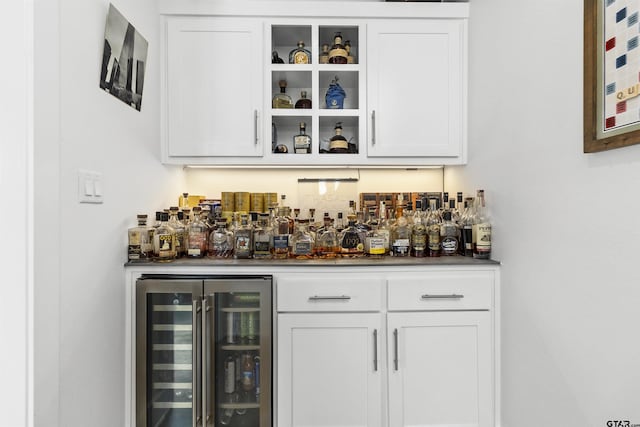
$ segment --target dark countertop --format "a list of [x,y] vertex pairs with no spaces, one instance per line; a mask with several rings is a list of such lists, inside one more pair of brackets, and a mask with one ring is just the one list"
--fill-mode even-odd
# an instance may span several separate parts
[[182,267],[192,266],[197,267],[203,267],[210,266],[214,267],[231,266],[235,267],[242,266],[288,267],[323,266],[331,267],[344,266],[374,266],[378,267],[385,266],[489,266],[501,265],[499,261],[477,259],[461,256],[448,256],[417,258],[413,257],[395,257],[388,256],[381,258],[372,258],[368,257],[301,260],[297,259],[245,259],[203,258],[197,259],[183,258],[168,262],[159,263],[151,262],[128,262],[124,266],[158,266],[167,267],[171,266]]

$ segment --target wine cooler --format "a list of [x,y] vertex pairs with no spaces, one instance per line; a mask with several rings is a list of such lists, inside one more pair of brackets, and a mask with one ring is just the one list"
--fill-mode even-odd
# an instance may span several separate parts
[[271,376],[272,356],[272,276],[186,276],[144,275],[137,281],[136,398],[137,427],[206,427],[231,426],[270,427],[272,422]]

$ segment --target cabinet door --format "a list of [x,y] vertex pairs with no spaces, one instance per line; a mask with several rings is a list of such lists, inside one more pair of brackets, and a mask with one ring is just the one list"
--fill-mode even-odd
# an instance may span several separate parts
[[376,427],[381,425],[382,412],[381,377],[381,365],[378,361],[381,354],[381,314],[278,314],[277,397],[277,423],[278,427],[327,427],[350,426]]
[[375,21],[368,25],[368,94],[371,129],[368,150],[369,157],[462,157],[466,136],[466,37],[465,32],[466,20],[461,19],[439,20],[397,20]]
[[169,158],[208,156],[224,157],[229,156],[249,157],[262,155],[262,145],[258,139],[259,131],[262,85],[261,21],[248,18],[241,19],[222,17],[175,17],[167,19],[166,38],[166,64],[164,83],[163,111],[165,160]]
[[467,426],[488,427],[493,426],[493,364],[491,324],[490,312],[486,311],[456,312],[388,313],[389,369],[389,414],[391,427],[408,426]]

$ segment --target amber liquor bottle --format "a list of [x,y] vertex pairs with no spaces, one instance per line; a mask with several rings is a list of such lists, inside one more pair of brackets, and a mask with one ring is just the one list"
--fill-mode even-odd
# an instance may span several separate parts
[[336,32],[334,36],[333,44],[329,52],[329,64],[348,64],[348,53],[343,44],[342,36],[340,32]]
[[307,92],[305,91],[301,91],[301,95],[300,99],[296,102],[295,107],[297,109],[310,109],[312,108],[312,104],[311,100],[307,97]]
[[309,51],[305,47],[304,41],[298,41],[297,47],[292,50],[289,55],[289,64],[311,64],[311,55]]

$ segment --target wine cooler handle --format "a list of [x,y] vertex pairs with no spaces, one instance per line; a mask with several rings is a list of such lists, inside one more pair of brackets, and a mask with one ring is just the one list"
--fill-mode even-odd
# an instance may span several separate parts
[[372,110],[371,116],[372,128],[372,135],[371,139],[372,145],[373,147],[376,143],[376,124],[375,122],[376,114],[375,110]]
[[460,299],[464,298],[464,295],[460,294],[425,294],[421,296],[422,301],[423,300],[432,299]]
[[255,145],[258,145],[259,139],[259,131],[258,133],[259,125],[259,116],[257,108],[255,111],[254,109],[254,129]]
[[378,342],[377,329],[374,329],[373,334],[374,357],[373,359],[374,367],[374,371],[378,371],[378,352],[377,348],[378,346]]
[[309,301],[333,300],[349,300],[352,298],[351,297],[347,295],[325,296],[314,295],[309,297]]
[[198,300],[195,298],[192,302],[192,370],[194,370],[192,377],[192,389],[195,393],[192,393],[192,426],[197,427],[201,420],[201,416],[198,412],[199,407],[198,400],[200,397],[196,392],[198,389],[198,382],[201,377],[201,373],[199,359],[199,350],[198,346],[199,340],[199,331],[201,323],[199,316],[201,313],[201,308]]
[[398,330],[394,328],[394,334],[393,332],[394,338],[394,370],[398,372]]
[[209,375],[208,375],[210,367],[209,354],[209,346],[210,340],[208,334],[207,322],[208,318],[207,312],[210,310],[207,303],[207,297],[205,296],[202,301],[202,344],[201,348],[202,352],[202,368],[201,372],[202,390],[202,425],[207,427],[209,420],[209,402],[210,400],[208,396],[210,386],[209,381]]

